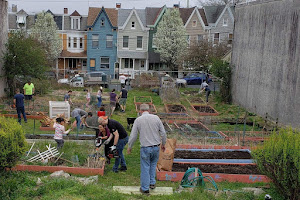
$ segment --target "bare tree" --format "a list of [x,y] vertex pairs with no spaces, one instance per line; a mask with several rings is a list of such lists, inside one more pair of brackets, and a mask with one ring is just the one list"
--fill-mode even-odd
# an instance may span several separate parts
[[224,42],[225,43],[214,44],[205,40],[198,42],[192,44],[188,50],[188,52],[184,59],[184,63],[185,63],[184,67],[187,68],[191,68],[194,70],[202,70],[206,71],[211,64],[213,59],[220,59],[229,51],[231,47],[230,47]]

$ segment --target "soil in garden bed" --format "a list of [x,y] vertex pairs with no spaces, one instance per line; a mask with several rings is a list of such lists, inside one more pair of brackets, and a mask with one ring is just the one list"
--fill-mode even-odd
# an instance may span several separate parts
[[205,113],[216,113],[214,109],[213,109],[209,106],[193,106],[197,111]]
[[211,151],[207,152],[195,151],[182,150],[178,151],[175,151],[175,155],[174,158],[189,159],[251,159],[251,155],[249,152],[239,151]]
[[169,112],[180,113],[185,113],[186,111],[186,109],[181,105],[167,105],[168,109]]
[[184,172],[188,170],[189,168],[196,167],[200,169],[202,173],[216,173],[235,174],[260,174],[256,165],[223,165],[217,164],[219,165],[203,164],[186,164],[174,163],[172,167],[172,171],[175,172]]

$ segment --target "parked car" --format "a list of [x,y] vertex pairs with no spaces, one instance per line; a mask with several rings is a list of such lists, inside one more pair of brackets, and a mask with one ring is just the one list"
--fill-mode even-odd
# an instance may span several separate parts
[[210,75],[205,73],[194,73],[186,75],[183,79],[186,80],[188,86],[189,85],[199,85],[204,81],[208,79],[208,83],[212,81],[212,79]]

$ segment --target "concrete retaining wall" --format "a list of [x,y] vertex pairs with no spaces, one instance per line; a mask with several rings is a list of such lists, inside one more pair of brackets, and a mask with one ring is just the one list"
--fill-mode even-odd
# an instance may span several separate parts
[[[3,74],[3,69],[2,71],[3,65],[2,59],[3,55],[3,52],[5,48],[5,44],[7,40],[8,23],[7,20],[7,5],[8,5],[7,1],[3,0],[0,0],[0,38],[0,76],[4,75]],[[2,97],[6,94],[4,92],[5,84],[5,79],[2,77],[0,77],[0,97]]]
[[300,109],[300,10],[300,0],[262,0],[257,2],[241,5],[237,5],[236,10],[232,62],[234,66],[232,94],[233,94],[233,101],[251,111],[263,116],[267,113],[275,120],[278,118],[279,123],[292,126],[295,128],[300,128],[300,119],[299,115]]

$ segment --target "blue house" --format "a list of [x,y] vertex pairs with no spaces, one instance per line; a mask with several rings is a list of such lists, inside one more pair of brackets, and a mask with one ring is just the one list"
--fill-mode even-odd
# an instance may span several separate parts
[[90,7],[88,12],[87,27],[88,30],[87,35],[87,71],[99,71],[103,72],[113,78],[115,77],[115,66],[117,58],[117,28],[118,10],[110,8],[100,8]]

